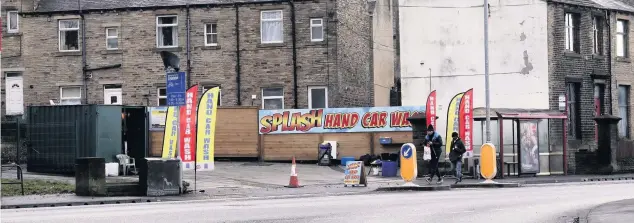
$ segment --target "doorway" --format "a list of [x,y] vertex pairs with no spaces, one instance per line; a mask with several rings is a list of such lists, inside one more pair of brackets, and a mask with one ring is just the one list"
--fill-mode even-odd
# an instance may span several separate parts
[[[134,158],[138,165],[146,157],[147,153],[146,118],[146,114],[145,107],[124,107],[122,117],[122,153],[126,154],[132,158]],[[138,169],[141,166],[137,166]]]
[[112,85],[104,85],[104,104],[118,105],[122,105],[122,86],[118,84],[114,84]]

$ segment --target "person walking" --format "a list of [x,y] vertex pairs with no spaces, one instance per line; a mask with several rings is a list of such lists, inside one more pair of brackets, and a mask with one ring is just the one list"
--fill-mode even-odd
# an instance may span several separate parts
[[427,135],[425,136],[426,146],[430,147],[431,153],[430,172],[430,176],[425,180],[429,183],[433,182],[432,181],[434,176],[438,176],[437,184],[442,184],[443,180],[438,169],[438,165],[442,152],[442,148],[441,148],[443,144],[442,137],[435,131],[433,126],[429,125],[427,129]]
[[451,136],[452,136],[452,141],[451,145],[452,147],[449,156],[449,158],[455,169],[456,182],[454,183],[456,184],[462,181],[462,161],[463,155],[466,151],[464,144],[460,138],[457,132],[453,132]]

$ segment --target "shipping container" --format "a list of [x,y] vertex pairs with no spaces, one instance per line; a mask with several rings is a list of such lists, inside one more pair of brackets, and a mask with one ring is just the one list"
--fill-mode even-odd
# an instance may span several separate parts
[[107,162],[117,162],[116,155],[122,153],[122,131],[123,127],[122,116],[123,107],[118,105],[64,105],[62,106],[28,106],[27,111],[27,148],[28,152],[27,171],[34,172],[69,174],[74,172],[75,161],[77,157],[102,157]]

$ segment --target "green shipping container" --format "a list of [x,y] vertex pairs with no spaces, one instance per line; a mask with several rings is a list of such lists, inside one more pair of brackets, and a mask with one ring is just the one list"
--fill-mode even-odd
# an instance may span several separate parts
[[104,157],[106,162],[117,162],[116,155],[122,153],[122,113],[123,107],[118,105],[64,105],[62,106],[28,106],[27,111],[27,148],[28,152],[27,171],[32,172],[69,174],[74,173],[75,159],[79,157]]

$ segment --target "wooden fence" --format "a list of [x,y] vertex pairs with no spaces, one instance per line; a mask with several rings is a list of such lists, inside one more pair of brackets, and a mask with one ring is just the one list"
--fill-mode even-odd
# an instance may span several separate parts
[[[337,141],[339,157],[350,156],[358,157],[366,154],[397,153],[402,143],[412,142],[412,132],[406,132],[347,133],[303,134],[282,134],[258,135],[258,108],[250,107],[219,107],[217,117],[215,151],[215,157],[220,158],[261,158],[267,161],[290,161],[294,155],[297,160],[317,160],[319,143],[326,141]],[[150,136],[150,157],[161,157],[163,135],[163,131],[151,131]],[[382,137],[392,137],[393,144],[388,145],[381,145],[378,140]]]

